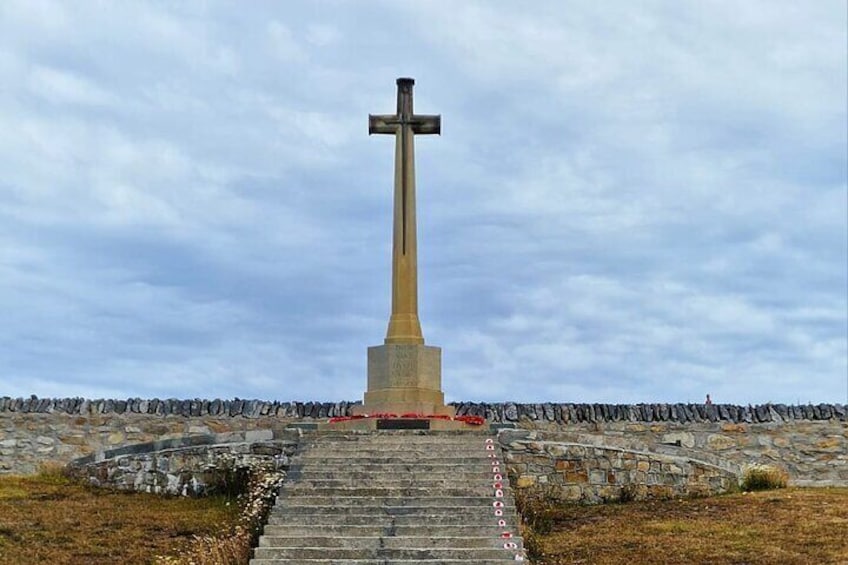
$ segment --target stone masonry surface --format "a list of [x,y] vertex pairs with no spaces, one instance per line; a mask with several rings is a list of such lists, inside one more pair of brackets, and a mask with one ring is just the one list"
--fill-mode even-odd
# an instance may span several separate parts
[[[495,423],[512,422],[522,429],[537,431],[536,441],[562,445],[588,446],[683,458],[734,472],[751,463],[779,464],[789,472],[791,482],[800,485],[848,485],[848,420],[845,406],[838,404],[791,406],[776,404],[749,406],[684,404],[649,404],[627,405],[558,403],[524,404],[508,403],[454,403],[458,415],[480,415]],[[252,400],[105,399],[93,400],[78,398],[53,399],[0,397],[0,473],[34,473],[43,462],[67,463],[78,458],[126,446],[189,437],[225,437],[229,433],[261,432],[279,437],[290,423],[320,421],[330,417],[348,415],[354,403],[286,402]],[[557,458],[549,456],[548,480],[558,481]],[[513,449],[525,456],[536,448]],[[542,482],[543,471],[535,472],[535,480]]]
[[563,501],[587,504],[615,501],[715,495],[730,491],[738,485],[739,469],[732,464],[716,465],[681,454],[667,455],[609,446],[568,442],[556,434],[527,430],[503,430],[499,435],[499,441],[504,451],[507,470],[518,489],[542,489],[545,495]]
[[287,429],[282,431],[258,430],[209,435],[196,435],[131,445],[104,451],[74,460],[69,467],[73,475],[86,480],[93,485],[126,490],[188,496],[202,495],[214,490],[227,488],[227,482],[240,472],[262,468],[286,473],[291,456],[297,451],[300,438],[300,429]]

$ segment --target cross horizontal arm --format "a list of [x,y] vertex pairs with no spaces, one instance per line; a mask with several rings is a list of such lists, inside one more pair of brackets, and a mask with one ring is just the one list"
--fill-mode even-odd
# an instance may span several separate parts
[[441,134],[441,115],[413,115],[407,119],[397,115],[369,115],[369,134],[396,134],[398,127],[402,125],[410,125],[413,133],[426,135],[431,134]]

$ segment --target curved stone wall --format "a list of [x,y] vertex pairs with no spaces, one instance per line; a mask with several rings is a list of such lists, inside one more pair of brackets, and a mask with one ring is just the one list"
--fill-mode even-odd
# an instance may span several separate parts
[[505,452],[506,466],[516,489],[543,488],[550,497],[572,503],[594,504],[603,502],[660,498],[703,496],[725,493],[738,487],[739,469],[732,464],[716,465],[681,455],[667,455],[614,447],[567,442],[542,432],[525,430],[505,431],[499,433],[499,441]]
[[[495,423],[512,423],[521,428],[551,435],[545,440],[690,459],[719,467],[761,463],[779,464],[789,472],[791,483],[798,485],[848,485],[848,422],[843,404],[788,406],[777,404],[750,406],[681,404],[649,404],[625,405],[558,403],[525,404],[507,403],[455,403],[459,414],[483,415]],[[229,433],[237,443],[238,434],[254,431],[280,436],[288,424],[296,422],[316,422],[333,416],[346,416],[354,403],[286,402],[237,399],[228,400],[130,399],[120,400],[52,399],[0,397],[0,473],[32,474],[44,462],[67,463],[73,459],[126,446],[192,436],[217,436],[224,444]]]
[[72,474],[94,485],[129,490],[187,496],[196,496],[206,494],[215,489],[224,489],[235,473],[243,470],[263,468],[284,472],[288,469],[289,459],[296,451],[300,436],[299,430],[293,429],[275,433],[271,429],[215,435],[196,435],[131,445],[103,451],[74,460],[68,466]]
[[[730,464],[719,466],[680,455],[667,455],[563,441],[549,433],[529,430],[501,430],[497,436],[503,451],[505,470],[513,480],[514,488],[544,489],[544,495],[567,502],[587,504],[621,500],[699,496],[722,493],[737,487],[739,469]],[[260,467],[284,472],[288,469],[289,459],[298,449],[302,433],[300,429],[288,429],[280,433],[264,430],[216,435],[196,435],[131,445],[103,451],[72,461],[69,467],[73,474],[95,485],[128,490],[185,495],[199,495],[225,488],[239,472]]]

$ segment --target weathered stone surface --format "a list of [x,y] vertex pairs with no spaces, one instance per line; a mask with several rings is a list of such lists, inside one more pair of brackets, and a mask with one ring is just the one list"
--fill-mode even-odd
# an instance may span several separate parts
[[[701,495],[727,491],[736,484],[737,478],[734,471],[704,464],[684,457],[655,456],[647,453],[618,448],[598,447],[587,450],[585,446],[561,440],[568,433],[558,432],[540,432],[540,439],[532,439],[529,432],[505,432],[501,433],[500,442],[507,450],[507,469],[519,479],[512,484],[517,489],[534,488],[538,485],[545,485],[546,493],[566,501],[594,503],[620,499],[624,488],[628,489],[628,496],[638,498]],[[551,458],[543,461],[538,456],[539,451],[548,454]]]
[[[848,458],[838,456],[848,452],[844,405],[786,406],[778,404],[754,407],[746,406],[714,405],[715,421],[708,416],[708,409],[700,405],[675,404],[619,405],[593,404],[520,404],[456,403],[457,410],[514,423],[526,428],[569,430],[575,441],[596,445],[631,445],[634,449],[659,450],[691,449],[708,459],[713,456],[740,464],[770,460],[785,466],[791,477],[806,481],[845,480],[840,473],[848,475]],[[285,422],[299,418],[322,418],[347,412],[348,403],[277,403],[237,400],[111,400],[15,398],[0,396],[0,439],[6,443],[0,456],[2,472],[33,472],[41,461],[50,460],[60,462],[104,448],[192,433],[281,428]],[[700,407],[707,419],[694,417]],[[53,438],[52,445],[38,438]],[[256,418],[244,417],[255,412]],[[188,416],[182,415],[188,405]]]
[[544,409],[541,403],[537,403],[532,405],[532,409],[530,413],[532,419],[537,420],[544,419]]
[[311,410],[309,412],[310,416],[314,419],[319,417],[320,413],[321,406],[320,403],[313,403]]
[[[530,420],[562,423],[573,422],[614,422],[618,421],[669,422],[783,422],[795,420],[843,420],[846,416],[845,406],[840,404],[827,404],[792,406],[781,404],[750,406],[682,404],[648,404],[630,405],[554,403],[522,404],[509,404],[467,403],[452,403],[458,414],[471,414],[485,416],[495,421],[518,421],[522,416]],[[104,399],[90,400],[79,398],[48,399],[35,397],[13,398],[0,396],[0,413],[18,412],[52,414],[57,412],[71,414],[145,414],[178,415],[188,417],[228,415],[248,417],[277,416],[322,418],[349,412],[350,403],[284,403],[253,400],[220,400],[138,399]]]
[[665,444],[672,444],[690,448],[694,447],[695,443],[694,435],[689,432],[670,432],[672,433],[667,433],[662,436],[661,442]]
[[290,456],[296,451],[297,442],[288,438],[278,441],[252,441],[235,433],[233,437],[209,436],[200,441],[188,442],[183,439],[135,445],[132,450],[123,449],[105,453],[101,460],[87,459],[79,460],[71,469],[75,475],[92,479],[97,478],[97,484],[122,489],[181,495],[198,495],[210,492],[210,485],[223,484],[222,476],[234,469],[255,468],[261,467],[286,472]]
[[822,416],[822,419],[830,419],[832,416],[832,409],[830,405],[824,404],[819,404],[819,410]]

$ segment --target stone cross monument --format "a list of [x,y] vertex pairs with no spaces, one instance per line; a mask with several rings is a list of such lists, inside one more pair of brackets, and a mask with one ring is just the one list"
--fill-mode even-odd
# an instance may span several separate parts
[[444,395],[441,389],[441,348],[425,345],[418,314],[417,293],[417,245],[414,156],[414,134],[440,134],[441,117],[437,115],[420,115],[413,112],[413,78],[398,78],[397,83],[397,112],[393,115],[369,115],[369,134],[387,134],[395,136],[394,196],[392,272],[392,308],[384,345],[368,347],[368,385],[363,405],[354,407],[354,413],[365,414],[380,413],[438,415],[454,415],[454,408],[444,405]]

